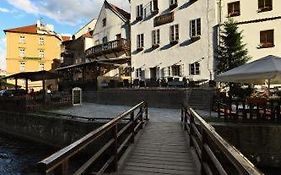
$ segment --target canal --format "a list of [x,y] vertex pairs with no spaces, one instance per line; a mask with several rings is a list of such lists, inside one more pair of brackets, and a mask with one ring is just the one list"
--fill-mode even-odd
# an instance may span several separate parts
[[37,162],[55,152],[55,150],[45,145],[40,144],[23,140],[13,137],[0,133],[0,175],[36,175],[36,171],[35,166]]

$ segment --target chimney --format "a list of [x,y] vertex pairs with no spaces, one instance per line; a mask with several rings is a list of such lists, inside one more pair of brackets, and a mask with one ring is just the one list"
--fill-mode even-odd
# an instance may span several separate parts
[[39,20],[37,20],[37,27],[41,27],[41,21]]

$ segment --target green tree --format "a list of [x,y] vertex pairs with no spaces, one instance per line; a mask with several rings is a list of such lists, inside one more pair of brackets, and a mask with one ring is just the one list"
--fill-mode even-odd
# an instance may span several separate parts
[[220,43],[217,52],[217,64],[218,62],[217,69],[217,73],[222,73],[229,70],[244,64],[251,58],[247,55],[248,53],[247,49],[244,47],[246,46],[242,41],[242,32],[240,32],[239,33],[237,24],[232,20],[234,19],[230,19],[224,23],[222,32],[220,36]]
[[[242,41],[243,36],[241,31],[238,31],[238,27],[237,24],[232,20],[234,19],[230,19],[223,24],[223,29],[219,39],[220,39],[220,43],[217,52],[217,73],[222,73],[239,66],[244,64],[251,58],[248,56],[248,52],[245,46],[246,46]],[[245,95],[243,89],[241,88],[241,84],[233,83],[224,84],[229,87],[229,93],[228,93],[231,98],[234,96],[242,98],[245,98]]]

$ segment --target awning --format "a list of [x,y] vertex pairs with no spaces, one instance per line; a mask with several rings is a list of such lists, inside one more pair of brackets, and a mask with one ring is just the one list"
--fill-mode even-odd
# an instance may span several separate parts
[[248,83],[263,83],[267,80],[270,80],[271,83],[281,83],[281,58],[274,56],[270,55],[265,57],[264,57],[252,62],[243,65],[236,68],[230,70],[217,76],[215,80],[215,81],[220,82],[227,82]]

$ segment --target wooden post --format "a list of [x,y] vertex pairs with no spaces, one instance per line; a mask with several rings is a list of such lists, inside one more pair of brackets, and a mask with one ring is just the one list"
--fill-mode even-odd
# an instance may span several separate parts
[[184,122],[184,130],[187,130],[187,123],[188,125],[187,120],[187,114],[188,116],[187,112],[187,108],[184,108],[183,112],[184,110],[184,117],[183,115],[184,119],[183,118]]
[[201,152],[201,175],[206,175],[206,174],[203,167],[204,163],[208,164],[207,155],[206,151],[204,147],[205,142],[208,146],[207,141],[207,137],[206,133],[202,128],[202,137]]
[[17,91],[18,87],[18,80],[19,79],[15,78],[15,88]]
[[190,119],[189,123],[190,135],[190,147],[193,147],[194,145],[193,140],[192,142],[192,137],[194,134],[192,125],[193,123],[196,127],[196,124],[194,120],[194,118],[192,112],[190,112],[190,117],[189,115]]
[[27,81],[25,83],[27,84],[25,86],[26,90],[26,94],[28,94],[28,80],[27,77],[25,81]]
[[67,159],[65,160],[64,161],[64,162],[55,169],[53,173],[55,174],[53,175],[68,175],[69,173],[68,174],[69,164],[69,160]]
[[183,122],[183,116],[184,112],[182,111],[184,111],[184,107],[182,105],[181,112],[181,122]]
[[144,112],[143,107],[140,107],[140,119],[141,125],[141,129],[143,129],[144,122],[143,119],[143,114]]
[[118,133],[117,123],[113,128],[113,135],[114,141],[112,150],[112,154],[114,157],[113,163],[112,164],[113,172],[117,172],[118,168],[118,151],[117,153],[118,147],[118,142],[117,131]]
[[131,140],[130,139],[131,143],[134,143],[134,139],[135,135],[134,130],[135,126],[134,117],[134,113],[133,111],[130,115],[130,122],[132,123],[131,126],[131,131],[130,131],[132,135]]
[[145,120],[148,121],[149,120],[148,113],[148,105],[149,104],[145,103]]

